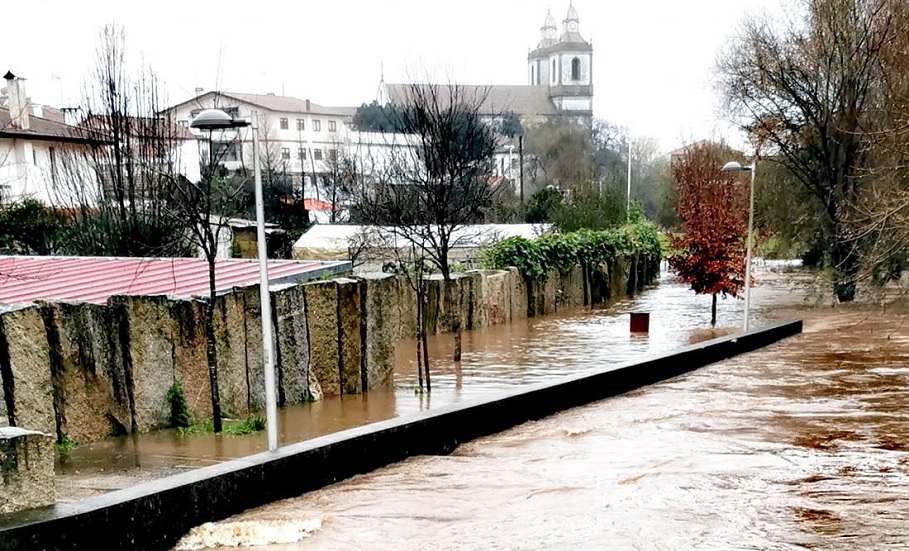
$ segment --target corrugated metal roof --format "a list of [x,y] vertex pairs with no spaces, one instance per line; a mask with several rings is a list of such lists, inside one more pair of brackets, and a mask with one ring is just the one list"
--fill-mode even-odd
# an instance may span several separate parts
[[[0,303],[12,304],[33,302],[37,300],[66,300],[104,304],[112,295],[168,295],[189,297],[207,295],[209,287],[207,262],[203,259],[177,258],[42,257],[16,256],[0,256]],[[338,273],[350,270],[350,262],[270,260],[267,265],[270,285],[320,278],[325,272]],[[259,279],[257,260],[232,259],[216,261],[216,288],[219,292],[257,284]]]

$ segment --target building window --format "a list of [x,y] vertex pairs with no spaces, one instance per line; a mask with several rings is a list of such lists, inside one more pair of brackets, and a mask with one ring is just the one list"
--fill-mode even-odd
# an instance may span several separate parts
[[185,128],[186,128],[189,126],[189,122],[186,120],[182,120],[178,121],[179,125]]
[[557,82],[557,62],[555,58],[553,58],[552,61],[552,66],[551,81],[553,82]]
[[213,146],[214,148],[214,159],[218,162],[235,162],[239,160],[240,154],[240,143],[235,141],[233,142],[214,142]]
[[320,149],[314,149],[313,154],[314,160],[322,160],[323,156],[322,155],[322,150]]
[[282,148],[282,160],[290,160],[290,149],[288,148]]
[[308,158],[307,157],[306,149],[301,147],[302,148],[298,148],[298,157],[300,161],[304,161]]
[[296,120],[297,130],[300,131],[304,131],[305,129],[305,120],[303,119],[298,119]]
[[338,155],[338,150],[336,149],[332,149],[328,151],[329,160],[332,161],[337,161]]
[[289,128],[288,119],[286,118],[280,118],[280,129],[282,130],[286,130]]
[[321,131],[321,121],[317,119],[316,119],[312,121],[313,127],[313,131],[317,132]]
[[336,121],[332,120],[328,121],[328,131],[331,132],[336,132],[337,130]]
[[571,78],[574,82],[580,80],[581,76],[581,62],[578,57],[574,57],[571,62]]
[[536,79],[536,68],[533,64],[531,67],[531,85],[535,85],[537,84]]

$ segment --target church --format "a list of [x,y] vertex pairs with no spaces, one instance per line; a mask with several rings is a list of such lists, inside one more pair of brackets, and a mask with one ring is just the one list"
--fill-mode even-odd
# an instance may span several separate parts
[[[592,60],[593,50],[591,44],[581,36],[579,13],[570,3],[560,31],[551,12],[546,15],[537,45],[529,51],[527,59],[527,71],[528,81],[526,85],[458,85],[464,89],[475,88],[478,95],[486,94],[481,115],[496,116],[506,112],[514,112],[524,123],[533,124],[559,117],[570,117],[589,125],[592,121],[593,112]],[[387,83],[383,79],[380,83],[377,100],[380,105],[391,103],[406,103],[408,85]]]

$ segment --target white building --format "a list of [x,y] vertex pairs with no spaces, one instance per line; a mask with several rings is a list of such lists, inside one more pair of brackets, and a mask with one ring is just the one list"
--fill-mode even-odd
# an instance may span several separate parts
[[[84,148],[101,145],[104,141],[86,134],[76,127],[64,123],[59,111],[31,103],[25,92],[23,81],[8,71],[5,77],[5,86],[0,94],[0,201],[7,203],[31,198],[53,206],[66,203],[65,196],[68,192],[58,180],[60,164],[63,160],[79,156],[71,154]],[[79,170],[78,166],[69,170]]]
[[[309,100],[271,94],[255,94],[196,90],[198,94],[192,98],[169,108],[166,112],[180,125],[189,128],[195,117],[204,109],[219,108],[235,118],[250,119],[254,112],[258,114],[261,153],[264,162],[270,163],[272,169],[292,176],[294,181],[311,183],[313,175],[321,175],[331,171],[330,162],[339,155],[344,143],[344,134],[356,111],[356,107],[333,107],[316,104]],[[216,143],[214,157],[229,170],[252,169],[252,132],[248,128],[230,132],[213,132],[210,138]],[[208,139],[208,132],[190,129],[196,135]],[[310,197],[314,191],[308,191],[305,196]]]

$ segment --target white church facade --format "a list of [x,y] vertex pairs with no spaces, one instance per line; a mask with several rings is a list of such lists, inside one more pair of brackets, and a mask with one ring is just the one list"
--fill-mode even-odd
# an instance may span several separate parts
[[[489,116],[497,116],[509,111],[515,113],[526,123],[542,122],[548,119],[567,116],[590,124],[593,114],[593,87],[592,83],[593,47],[580,33],[580,17],[574,5],[570,4],[560,32],[550,11],[545,18],[539,41],[530,51],[527,58],[528,82],[523,85],[457,85],[471,95],[471,88],[476,88],[475,95],[485,97],[480,113]],[[385,83],[384,79],[380,82],[377,98],[378,104],[407,103],[408,84]]]

